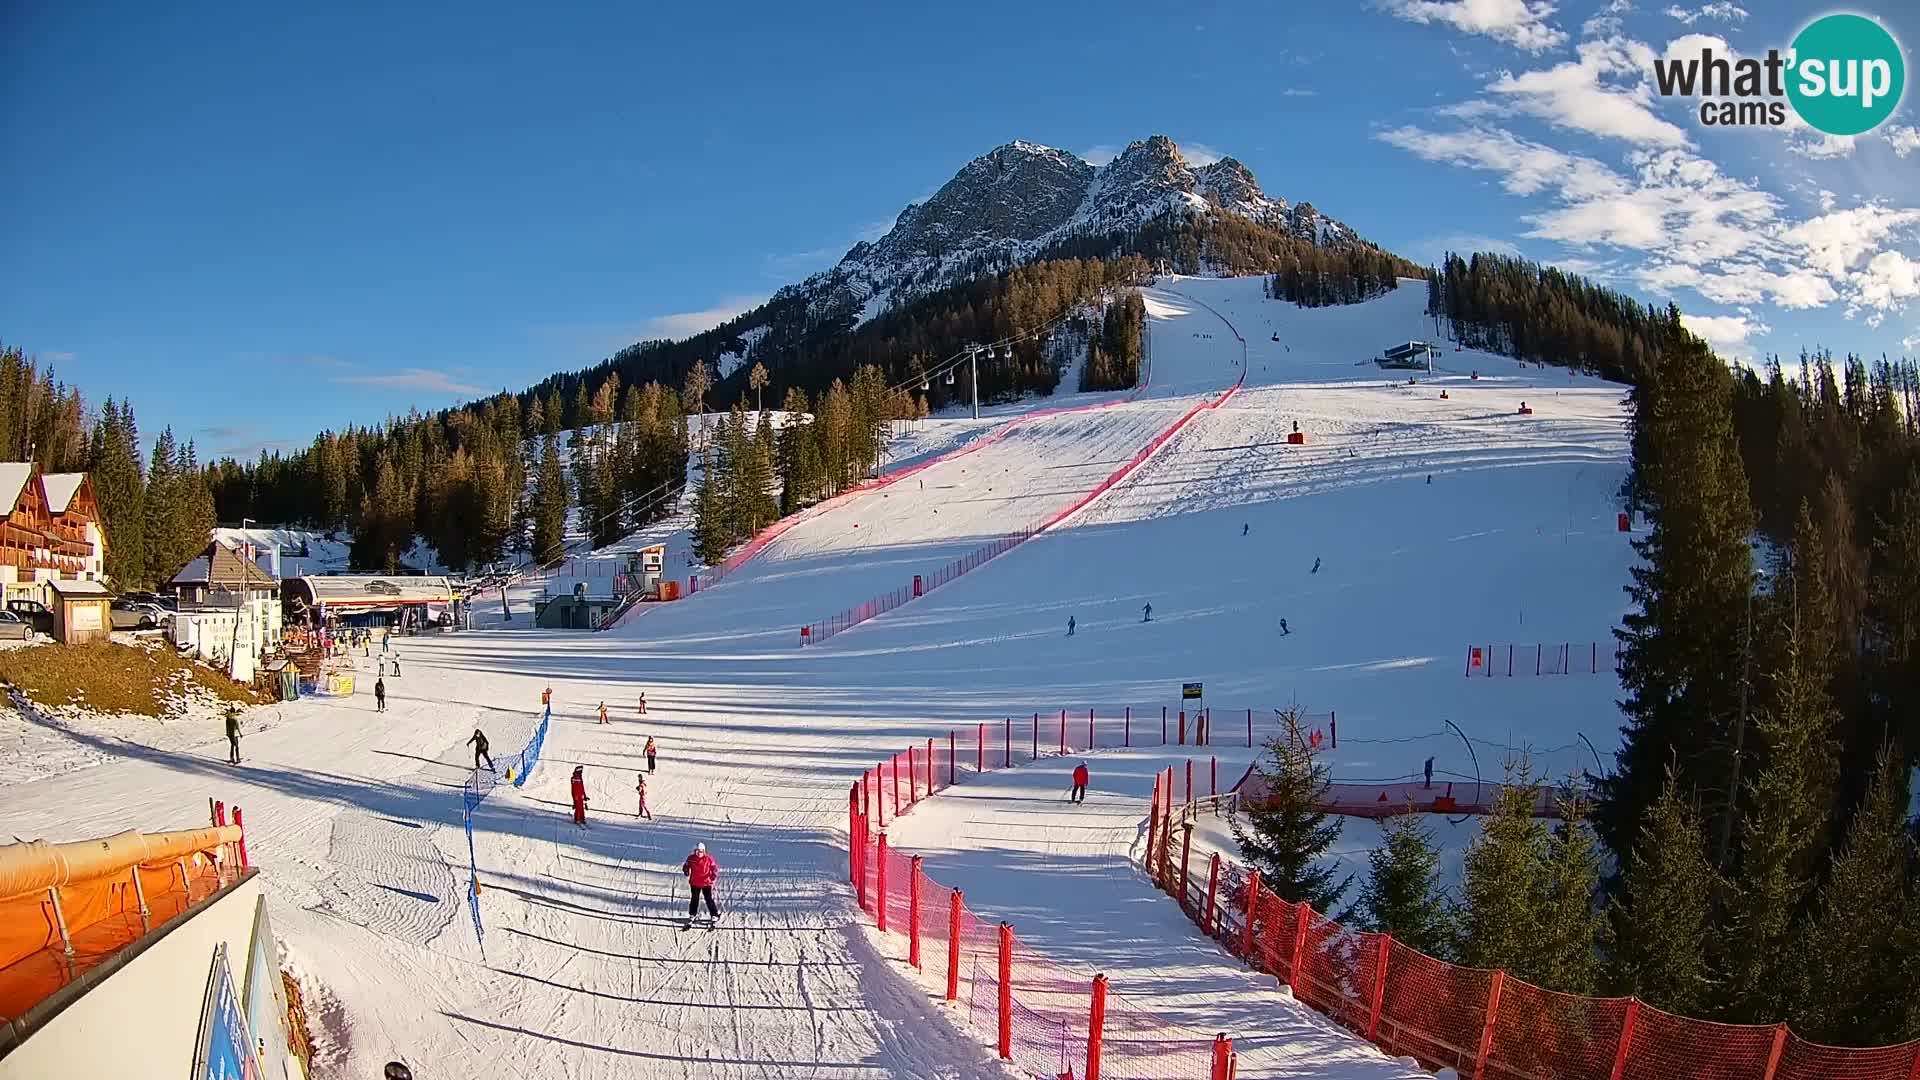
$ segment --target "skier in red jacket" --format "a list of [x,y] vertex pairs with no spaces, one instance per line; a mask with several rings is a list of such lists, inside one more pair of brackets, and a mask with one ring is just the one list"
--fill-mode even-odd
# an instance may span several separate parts
[[703,896],[710,919],[717,921],[719,914],[712,892],[719,870],[716,861],[706,850],[704,843],[699,843],[683,864],[683,873],[689,880],[690,892],[688,924],[697,914]]
[[1087,766],[1083,760],[1074,770],[1072,774],[1073,789],[1070,798],[1070,802],[1083,803],[1090,777]]
[[583,766],[576,766],[571,778],[571,791],[574,823],[583,827],[586,825],[585,816],[585,809],[588,801],[585,786],[583,772]]

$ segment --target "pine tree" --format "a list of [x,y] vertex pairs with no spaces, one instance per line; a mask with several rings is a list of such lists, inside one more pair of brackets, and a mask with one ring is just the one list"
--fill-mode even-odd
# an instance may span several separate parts
[[1605,914],[1595,903],[1600,878],[1599,859],[1594,839],[1587,825],[1588,805],[1584,793],[1571,785],[1560,793],[1558,804],[1560,819],[1549,840],[1544,861],[1543,957],[1537,980],[1549,989],[1572,994],[1592,994],[1597,988],[1599,969],[1599,947],[1609,938]]
[[708,566],[716,565],[723,560],[730,542],[730,532],[721,480],[715,457],[709,451],[695,497],[693,534],[695,555]]
[[1509,763],[1506,782],[1496,799],[1493,813],[1481,819],[1481,834],[1473,841],[1463,861],[1463,903],[1456,914],[1461,936],[1457,952],[1461,962],[1471,967],[1502,968],[1530,981],[1540,981],[1550,941],[1544,921],[1549,905],[1543,859],[1550,839],[1544,826],[1533,815],[1540,791],[1525,760]]
[[787,423],[777,434],[776,445],[777,468],[781,484],[780,508],[781,514],[790,514],[812,502],[817,483],[814,461],[817,456],[811,446],[813,438],[811,407],[804,390],[796,386],[788,388],[781,410],[787,414]]
[[1773,671],[1766,677],[1766,693],[1754,725],[1764,762],[1747,785],[1739,864],[1726,898],[1719,953],[1725,980],[1719,996],[1725,1018],[1739,1022],[1772,1023],[1784,1017],[1795,993],[1794,923],[1808,897],[1830,813],[1835,768],[1831,737],[1837,714],[1828,695],[1826,673],[1808,660],[1819,652],[1801,632],[1799,593],[1804,585],[1812,593],[1812,574],[1790,573],[1782,585],[1788,593],[1771,601]]
[[1320,862],[1340,836],[1341,822],[1318,808],[1324,804],[1330,788],[1330,770],[1318,757],[1302,728],[1299,711],[1293,707],[1281,712],[1282,735],[1266,745],[1266,759],[1254,766],[1267,795],[1258,805],[1243,805],[1230,822],[1240,849],[1261,873],[1263,885],[1288,902],[1305,901],[1322,913],[1329,914],[1353,882],[1351,876],[1339,877],[1336,868]]
[[1751,533],[1754,519],[1732,425],[1729,403],[1733,383],[1725,365],[1680,325],[1678,311],[1670,308],[1658,363],[1633,389],[1633,468],[1626,491],[1648,521],[1648,534],[1633,543],[1644,563],[1630,570],[1635,583],[1626,589],[1638,608],[1626,616],[1621,631],[1625,724],[1615,772],[1600,780],[1595,826],[1620,865],[1630,862],[1644,813],[1658,797],[1670,761],[1684,787],[1723,794],[1724,804],[1711,808],[1717,820],[1734,813],[1732,729],[1738,721],[1743,630],[1752,581]]
[[701,436],[704,441],[706,429],[705,416],[705,399],[712,386],[711,372],[705,360],[696,360],[689,369],[685,379],[683,396],[687,406],[693,414],[699,417],[698,425]]
[[1906,819],[1908,792],[1900,757],[1888,746],[1882,748],[1863,804],[1857,809],[1845,846],[1836,855],[1810,921],[1796,936],[1804,959],[1805,988],[1793,1002],[1792,1022],[1797,1033],[1808,1039],[1838,1045],[1876,1045],[1900,1041],[1906,1018],[1888,1003],[1920,1001],[1920,982],[1911,958],[1920,943],[1907,938],[1914,900],[1907,891],[1907,871],[1916,852]]
[[182,519],[181,488],[175,469],[178,447],[169,426],[156,438],[147,472],[147,486],[143,501],[143,536],[147,552],[149,574],[155,581],[164,583],[178,573],[193,556],[189,554],[183,559],[176,543]]
[[536,563],[547,564],[556,561],[564,554],[566,525],[569,497],[567,480],[560,460],[557,436],[550,432],[542,439],[542,458],[533,497],[532,529],[532,552]]
[[1706,945],[1710,932],[1713,899],[1720,883],[1707,855],[1706,841],[1697,803],[1681,794],[1671,771],[1661,796],[1650,809],[1620,891],[1611,904],[1615,943],[1612,978],[1616,992],[1635,995],[1666,1011],[1691,1016],[1704,1014],[1711,991]]
[[764,409],[761,398],[762,391],[768,384],[770,376],[763,363],[756,362],[749,371],[748,384],[756,396],[755,411],[764,414]]
[[1423,826],[1419,815],[1411,811],[1386,818],[1382,823],[1383,843],[1369,853],[1370,875],[1362,888],[1357,906],[1367,929],[1392,934],[1397,941],[1435,957],[1449,956],[1454,934],[1450,910],[1438,883],[1439,854],[1430,831]]
[[93,451],[89,469],[106,536],[105,572],[121,589],[150,584],[146,563],[144,489],[139,460],[138,434],[130,404],[123,408],[108,397],[96,426]]

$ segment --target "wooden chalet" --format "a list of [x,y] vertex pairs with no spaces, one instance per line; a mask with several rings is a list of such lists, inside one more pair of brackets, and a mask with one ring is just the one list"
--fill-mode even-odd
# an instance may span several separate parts
[[52,599],[49,581],[103,581],[106,543],[98,507],[88,476],[83,473],[41,473],[27,462],[0,462],[0,503],[8,510],[4,522],[0,522],[0,594],[6,599],[34,599],[46,604]]

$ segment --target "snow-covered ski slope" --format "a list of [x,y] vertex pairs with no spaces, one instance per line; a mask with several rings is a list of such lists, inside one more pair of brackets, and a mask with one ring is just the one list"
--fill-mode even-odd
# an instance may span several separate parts
[[[329,1076],[364,1076],[398,1055],[423,1075],[791,1077],[1003,1075],[988,1053],[862,926],[842,881],[846,785],[876,761],[948,727],[1037,710],[1175,704],[1181,681],[1202,681],[1214,706],[1338,710],[1343,775],[1407,775],[1432,753],[1443,771],[1471,768],[1432,737],[1450,719],[1478,739],[1481,767],[1496,768],[1499,744],[1533,742],[1559,771],[1583,732],[1605,753],[1615,741],[1612,677],[1462,679],[1468,642],[1603,639],[1620,612],[1629,548],[1612,523],[1626,445],[1619,389],[1474,353],[1446,353],[1451,373],[1417,385],[1359,362],[1393,342],[1431,334],[1417,285],[1360,307],[1305,310],[1262,298],[1259,280],[1176,279],[1152,290],[1153,385],[1132,402],[1032,419],[997,440],[802,521],[721,584],[606,634],[505,630],[403,640],[406,676],[388,683],[392,712],[374,715],[366,677],[354,699],[290,702],[230,770],[217,729],[194,754],[117,743],[84,772],[0,788],[7,832],[60,839],[197,823],[210,795],[243,805],[279,928],[314,987]],[[1103,969],[1126,1002],[1241,1038],[1243,1076],[1383,1077],[1407,1073],[1239,973],[1127,867],[1128,823],[1144,820],[1154,753],[1094,759],[1095,793],[1083,809],[1058,801],[1065,774],[1020,771],[924,805],[899,826],[982,918],[1005,918],[1067,969]],[[933,593],[817,647],[799,648],[798,625],[885,590],[1080,498],[1169,424],[1241,377],[1242,347],[1222,316],[1246,336],[1247,385],[1220,409],[1204,412],[1125,481],[1058,527]],[[519,747],[547,684],[555,689],[555,725],[528,787],[495,789],[476,813],[485,959],[463,909],[466,853],[458,790],[476,724],[507,754]],[[686,893],[677,868],[696,839],[718,856],[726,918],[713,930],[678,930]],[[650,824],[631,817],[645,736],[660,739]],[[592,802],[586,831],[567,820],[567,776],[583,764]],[[1067,853],[1056,841],[1079,831],[1098,842]],[[1064,395],[1046,407],[1115,399]],[[1309,441],[1284,444],[1296,419]],[[1004,412],[960,437],[994,431]]]

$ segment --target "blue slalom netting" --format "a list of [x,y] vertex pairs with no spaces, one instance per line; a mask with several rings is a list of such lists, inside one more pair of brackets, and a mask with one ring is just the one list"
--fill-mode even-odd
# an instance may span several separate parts
[[529,774],[537,764],[551,720],[551,709],[548,705],[525,747],[519,753],[503,757],[496,762],[501,771],[475,769],[463,786],[463,821],[469,845],[470,871],[469,904],[477,939],[483,945],[483,932],[477,883],[477,861],[473,825],[473,813],[483,800],[498,784],[502,774],[509,776],[514,787],[523,787]]

